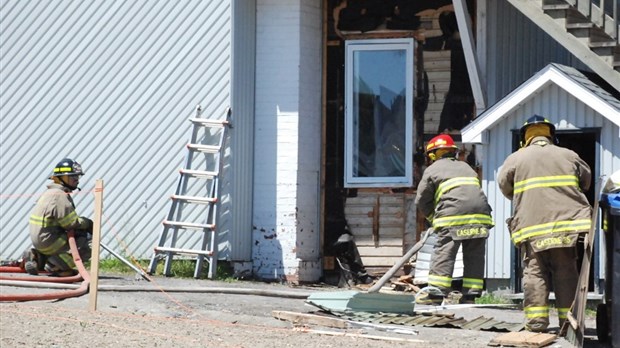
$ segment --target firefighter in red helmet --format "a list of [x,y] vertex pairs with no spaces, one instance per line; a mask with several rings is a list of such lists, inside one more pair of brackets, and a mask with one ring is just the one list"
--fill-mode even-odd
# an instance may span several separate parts
[[497,179],[499,187],[505,197],[512,201],[513,215],[507,221],[513,244],[522,250],[524,270],[523,274],[524,308],[527,330],[535,332],[545,332],[549,325],[549,294],[553,286],[561,328],[566,318],[576,292],[578,279],[576,243],[579,235],[587,232],[590,227],[592,210],[584,192],[589,189],[591,182],[591,170],[587,163],[571,150],[554,145],[555,127],[550,121],[540,115],[534,115],[528,119],[520,129],[521,144],[522,148],[508,156],[501,167]]
[[418,186],[415,202],[418,209],[425,215],[437,235],[437,241],[435,245],[429,272],[428,284],[437,287],[447,296],[452,289],[452,277],[458,249],[462,245],[464,269],[462,290],[464,302],[473,302],[476,297],[480,296],[484,287],[485,248],[489,230],[494,226],[489,205],[480,184],[477,173],[466,163],[455,158],[458,149],[451,137],[445,133],[432,138],[426,147],[426,153],[432,163],[424,172]]
[[91,251],[89,244],[89,235],[92,231],[93,224],[91,220],[77,215],[74,203],[70,195],[72,191],[78,188],[80,178],[84,174],[79,163],[68,158],[64,158],[56,165],[50,178],[53,182],[49,184],[46,192],[38,200],[29,218],[30,234],[33,246],[24,253],[23,266],[26,272],[35,275],[44,270],[58,276],[67,276],[75,274],[75,264],[70,252],[67,236],[67,230],[74,230],[76,242],[81,260],[86,261],[90,259]]

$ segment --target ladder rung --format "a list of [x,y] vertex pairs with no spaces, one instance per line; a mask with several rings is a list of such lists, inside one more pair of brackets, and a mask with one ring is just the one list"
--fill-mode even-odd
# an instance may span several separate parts
[[225,120],[217,120],[198,118],[190,118],[189,120],[193,123],[205,126],[218,127],[223,127],[229,125],[229,121]]
[[214,153],[219,153],[220,147],[215,145],[192,144],[187,144],[187,148],[193,150],[202,152],[207,153],[211,153],[216,154]]
[[200,250],[184,249],[167,247],[156,247],[154,248],[156,252],[171,252],[177,254],[192,254],[208,256],[212,256],[213,252],[212,251]]
[[175,226],[181,228],[202,229],[208,229],[212,230],[216,228],[214,224],[203,224],[188,222],[182,222],[165,220],[164,219],[163,224],[169,226]]
[[203,178],[212,179],[216,177],[217,176],[217,172],[209,171],[203,171],[187,169],[181,169],[180,172],[187,175],[195,177],[199,177]]
[[171,196],[172,199],[188,201],[189,202],[203,204],[208,204],[217,202],[217,198],[206,197],[190,196],[176,195],[176,194]]

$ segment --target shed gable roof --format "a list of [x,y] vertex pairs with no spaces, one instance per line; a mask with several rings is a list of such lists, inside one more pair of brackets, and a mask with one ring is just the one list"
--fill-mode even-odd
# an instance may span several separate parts
[[501,100],[480,115],[471,123],[461,130],[462,142],[467,143],[484,143],[483,134],[491,128],[514,110],[519,107],[550,84],[555,84],[576,98],[620,127],[620,101],[602,88],[588,79],[585,75],[574,68],[554,63],[547,66],[522,84]]

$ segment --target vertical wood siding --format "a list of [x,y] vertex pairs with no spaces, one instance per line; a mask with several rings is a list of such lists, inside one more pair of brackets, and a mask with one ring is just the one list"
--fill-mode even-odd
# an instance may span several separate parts
[[[169,196],[174,192],[186,152],[184,147],[190,135],[190,118],[196,104],[202,104],[205,114],[222,118],[230,105],[231,55],[231,1],[169,0],[133,1],[35,1],[5,0],[0,3],[0,124],[0,210],[0,258],[5,259],[17,258],[30,243],[28,233],[28,216],[35,201],[45,188],[46,180],[55,164],[63,157],[70,157],[82,163],[86,174],[82,183],[83,190],[75,195],[78,213],[92,217],[94,183],[99,177],[105,181],[102,242],[121,254],[139,258],[149,258],[161,230],[161,222],[169,210]],[[229,253],[229,244],[225,239],[221,244],[222,258]],[[192,247],[194,238],[186,238],[184,247]]]

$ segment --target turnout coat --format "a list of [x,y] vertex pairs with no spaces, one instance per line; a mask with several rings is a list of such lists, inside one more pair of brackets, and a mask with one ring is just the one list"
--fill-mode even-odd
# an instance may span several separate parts
[[584,193],[591,185],[591,171],[587,163],[571,150],[551,144],[548,138],[543,136],[534,138],[529,146],[523,148],[507,157],[497,177],[499,188],[506,197],[513,201],[513,215],[507,222],[513,243],[517,246],[528,240],[536,251],[559,247],[566,247],[575,245],[579,233],[586,232],[590,229],[592,209]]
[[460,161],[453,157],[445,157],[435,161],[425,170],[417,189],[416,205],[432,224],[434,230],[449,229],[454,232],[452,236],[456,239],[483,238],[488,236],[488,228],[492,227],[493,223],[491,215],[491,208],[484,193],[481,189],[477,174],[466,162]]

